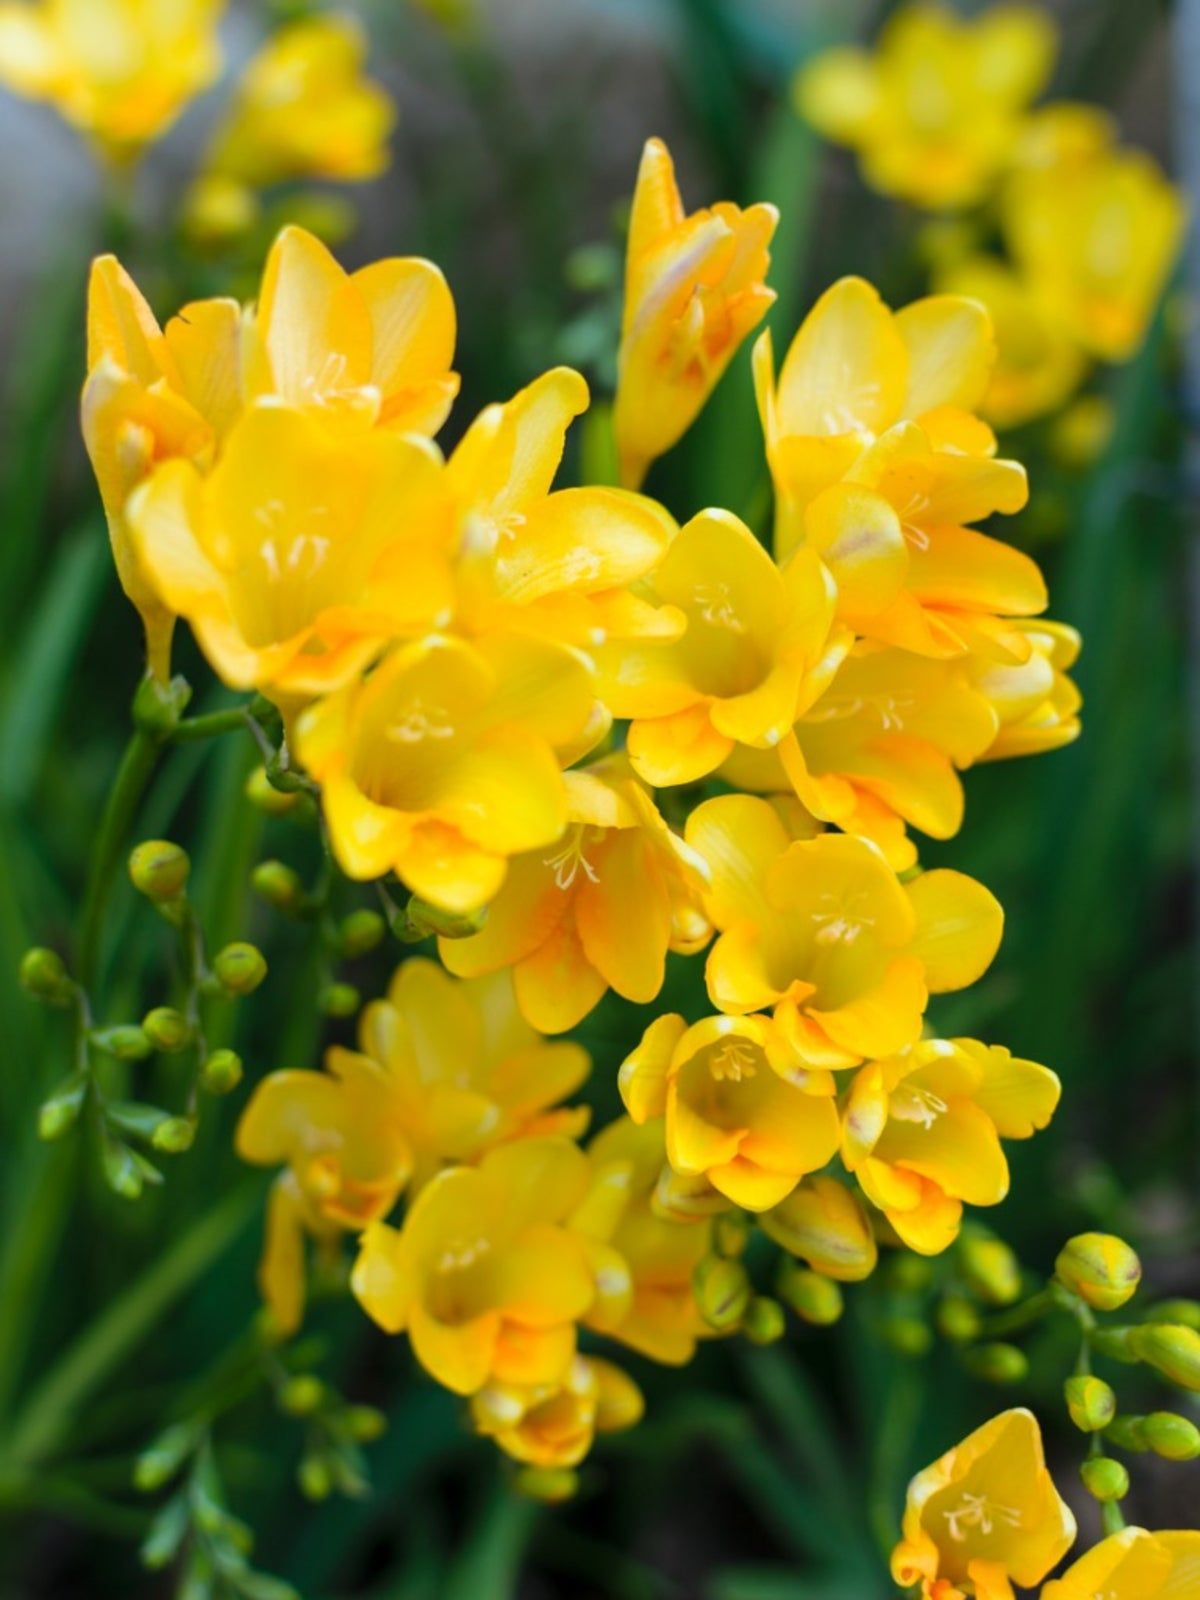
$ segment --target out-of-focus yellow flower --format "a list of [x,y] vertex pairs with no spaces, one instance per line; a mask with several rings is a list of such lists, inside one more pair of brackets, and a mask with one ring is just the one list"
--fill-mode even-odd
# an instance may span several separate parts
[[794,86],[798,109],[824,136],[858,151],[866,181],[880,191],[932,209],[961,207],[983,200],[1006,165],[1028,107],[1049,79],[1056,50],[1055,28],[1046,13],[1029,5],[998,5],[967,21],[940,4],[918,3],[902,7],[883,30],[873,54],[853,47],[826,51],[802,69]]
[[877,1262],[878,1250],[869,1219],[859,1196],[844,1183],[831,1176],[819,1175],[805,1178],[780,1204],[763,1214],[759,1223],[768,1236],[791,1254],[805,1260],[813,1270],[838,1281],[861,1281],[871,1274]]
[[126,510],[130,494],[162,461],[183,460],[206,468],[240,404],[237,375],[240,310],[233,300],[212,300],[189,305],[162,330],[130,276],[112,255],[94,261],[87,290],[88,370],[81,401],[82,430],[104,505],[115,564],[123,589],[144,620],[149,670],[162,680],[168,677],[174,617],[138,558]]
[[693,781],[711,772],[739,745],[772,749],[830,682],[853,639],[849,629],[834,622],[836,590],[830,575],[813,551],[797,550],[781,571],[743,523],[726,511],[708,510],[693,518],[677,535],[649,582],[656,596],[687,619],[681,638],[614,645],[597,652],[604,700],[616,716],[634,718],[628,737],[629,757],[642,778],[659,786]]
[[735,1205],[757,1213],[780,1203],[804,1175],[824,1167],[838,1148],[839,1130],[832,1075],[804,1068],[768,1017],[710,1017],[689,1028],[682,1016],[666,1013],[649,1026],[641,1042],[620,1068],[619,1083],[625,1106],[637,1124],[665,1116],[665,1147],[670,1166],[684,1177],[702,1177]]
[[1143,340],[1179,250],[1187,213],[1182,197],[1149,156],[1139,150],[1101,150],[1093,156],[1028,168],[1013,174],[1003,196],[1002,219],[1009,250],[1017,266],[1044,304],[1084,352],[1104,360],[1121,362],[1133,355]]
[[710,1001],[723,1012],[741,1014],[772,1007],[790,1049],[810,1066],[836,1069],[891,1055],[917,1041],[928,993],[956,990],[984,973],[997,950],[1003,925],[1003,910],[984,886],[961,874],[939,868],[901,885],[880,851],[865,840],[831,833],[792,842],[777,812],[767,802],[750,796],[726,796],[703,803],[689,818],[685,836],[708,862],[713,877],[705,908],[720,934],[708,958],[706,973]]
[[768,248],[779,216],[773,205],[759,203],[742,210],[728,201],[686,216],[677,186],[671,156],[661,140],[649,139],[644,147],[631,213],[626,270],[625,299],[614,424],[623,483],[638,488],[650,463],[674,445],[695,419],[741,343],[776,298],[764,282],[769,260]]
[[216,33],[226,0],[12,0],[0,5],[0,83],[25,97],[53,104],[63,117],[91,137],[110,160],[122,162],[135,158],[143,147],[166,131],[189,101],[215,81],[223,62]]
[[1112,115],[1098,106],[1084,102],[1055,101],[1029,113],[1024,121],[1012,152],[1013,168],[1056,167],[1087,159],[1111,149],[1116,143],[1117,127]]
[[904,831],[907,823],[936,838],[950,838],[961,826],[964,801],[959,772],[992,748],[1000,725],[997,712],[962,663],[918,657],[902,650],[860,645],[840,667],[832,685],[803,716],[775,753],[740,750],[726,763],[721,773],[740,788],[771,792],[790,784],[812,815],[876,842],[894,868],[901,871],[915,864],[916,850]]
[[440,942],[440,957],[450,971],[468,976],[511,967],[518,1005],[531,1023],[543,1032],[560,1032],[578,1023],[610,988],[637,1003],[650,1003],[662,988],[667,950],[695,951],[712,933],[699,905],[707,877],[706,864],[664,823],[651,798],[621,758],[610,758],[565,775],[568,811],[567,831],[554,844],[515,858],[478,934]]
[[273,1183],[267,1200],[264,1245],[258,1268],[259,1291],[280,1335],[292,1335],[302,1324],[306,1297],[305,1247],[307,1238],[314,1240],[319,1258],[334,1262],[346,1230],[342,1224],[328,1219],[319,1201],[315,1201],[302,1187],[290,1166]]
[[270,396],[315,415],[327,428],[353,432],[374,427],[433,436],[445,419],[460,384],[451,369],[456,333],[455,306],[441,271],[430,262],[415,258],[387,258],[348,275],[314,234],[290,225],[277,237],[265,265],[246,361],[247,397]]
[[565,647],[533,637],[495,634],[472,644],[443,635],[431,635],[394,650],[368,677],[306,708],[296,726],[296,747],[301,760],[321,785],[333,850],[345,873],[357,879],[376,878],[393,869],[418,895],[453,913],[473,912],[496,896],[511,857],[557,845],[568,823],[568,793],[560,768],[559,751],[574,752],[596,725],[592,676],[584,659]]
[[448,604],[449,568],[437,548],[437,528],[426,508],[435,503],[441,467],[435,448],[420,438],[381,431],[351,435],[329,434],[312,415],[276,405],[259,405],[247,410],[231,429],[216,465],[204,476],[190,460],[169,460],[138,488],[126,507],[138,563],[169,610],[187,619],[215,669],[233,688],[257,688],[287,704],[340,686],[360,672],[393,634],[431,625]]
[[1069,468],[1077,470],[1089,468],[1104,454],[1112,440],[1116,423],[1115,407],[1107,394],[1091,393],[1080,396],[1055,419],[1051,427],[1049,443],[1056,460]]
[[205,174],[196,179],[186,195],[182,215],[182,222],[189,242],[204,250],[225,248],[233,242],[245,238],[258,222],[262,212],[261,202],[251,189],[235,180],[216,174]]
[[529,1388],[491,1383],[471,1397],[471,1416],[477,1432],[493,1438],[499,1447],[518,1462],[541,1467],[573,1467],[585,1458],[597,1433],[624,1430],[639,1421],[645,1408],[641,1392],[631,1378],[611,1362],[588,1356],[577,1356],[560,1384]]
[[372,178],[385,170],[389,161],[388,138],[397,116],[392,99],[383,88],[363,75],[368,43],[359,24],[347,15],[307,17],[280,28],[247,64],[239,80],[229,112],[218,129],[206,166],[207,172],[257,187],[289,180],[307,178],[354,181]]
[[1078,632],[1067,624],[1038,619],[1021,625],[1032,643],[1032,651],[1027,661],[1016,666],[997,662],[975,664],[973,675],[976,688],[987,698],[999,720],[997,736],[981,757],[984,761],[1044,752],[1070,743],[1079,736],[1082,698],[1068,674],[1082,646]]
[[922,1040],[904,1054],[863,1067],[855,1077],[844,1111],[842,1154],[847,1169],[855,1173],[866,1195],[885,1215],[906,1245],[926,1256],[942,1252],[957,1238],[964,1203],[981,1206],[998,1204],[1008,1192],[1009,1173],[1000,1138],[1027,1138],[1048,1124],[1062,1091],[1058,1078],[1045,1067],[1012,1057],[1005,1048],[961,1040]]
[[1043,577],[1030,557],[967,526],[993,513],[1018,511],[1028,498],[1025,470],[1016,462],[995,458],[995,436],[973,413],[989,384],[996,351],[990,320],[979,302],[956,296],[930,296],[894,314],[863,279],[845,277],[820,298],[797,333],[776,380],[769,332],[760,338],[754,349],[755,386],[776,494],[776,550],[781,559],[803,544],[820,554],[838,584],[838,615],[860,634],[924,655],[949,656],[978,652],[1022,659],[1028,648],[1006,619],[1038,613],[1047,602]]
[[587,1190],[590,1165],[580,1149],[563,1138],[520,1140],[487,1154],[477,1167],[453,1167],[441,1173],[422,1189],[399,1230],[377,1222],[365,1232],[352,1277],[353,1290],[369,1316],[390,1333],[407,1332],[418,1360],[443,1385],[461,1395],[475,1394],[490,1382],[526,1386],[557,1385],[566,1378],[576,1353],[576,1323],[593,1303],[595,1289],[585,1246],[564,1224]]
[[902,1587],[919,1585],[925,1600],[961,1600],[964,1594],[983,1600],[1012,1600],[1012,1582],[1031,1588],[1041,1581],[1069,1549],[1077,1533],[1074,1517],[1057,1492],[1046,1466],[1039,1426],[1030,1411],[1018,1408],[993,1418],[911,1480],[901,1540],[892,1554],[892,1577]]
[[1189,1600],[1200,1593],[1200,1532],[1190,1530],[1149,1532],[1132,1526],[1108,1537],[1074,1563],[1061,1579],[1049,1581],[1041,1590],[1041,1600],[1095,1600],[1097,1594],[1107,1600]]

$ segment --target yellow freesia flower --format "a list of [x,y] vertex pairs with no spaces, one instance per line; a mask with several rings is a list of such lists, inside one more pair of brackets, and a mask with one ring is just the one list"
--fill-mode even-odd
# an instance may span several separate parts
[[577,1024],[610,988],[636,1003],[650,1003],[663,987],[667,950],[695,951],[712,935],[699,903],[707,878],[707,865],[663,821],[650,796],[620,758],[610,758],[564,775],[568,812],[567,830],[548,850],[545,846],[513,860],[502,888],[489,907],[483,929],[465,938],[441,940],[440,957],[450,971],[465,976],[511,967],[518,1005],[531,1024],[543,1032],[558,1033]]
[[803,544],[819,553],[838,583],[838,615],[858,633],[920,654],[944,657],[978,651],[1022,660],[1028,648],[1006,619],[1035,614],[1047,603],[1043,577],[1030,557],[967,526],[994,513],[1019,511],[1027,499],[1026,474],[1018,463],[995,458],[995,436],[973,413],[989,385],[996,352],[990,320],[980,303],[955,296],[931,296],[893,314],[865,280],[846,277],[821,296],[796,335],[776,381],[769,333],[754,346],[754,365],[759,407],[776,494],[776,549],[781,558]]
[[991,760],[1036,753],[1058,748],[1077,739],[1081,726],[1079,716],[1082,701],[1078,689],[1068,674],[1082,648],[1079,633],[1069,625],[1041,619],[1021,624],[1033,647],[1030,656],[1023,665],[978,662],[973,668],[974,686],[986,697],[998,717],[999,726],[995,738],[980,759]]
[[967,1594],[982,1600],[1013,1600],[1012,1583],[1031,1588],[1049,1573],[1073,1543],[1077,1528],[1072,1513],[1057,1492],[1046,1466],[1038,1422],[1028,1410],[1017,1408],[998,1415],[913,1478],[909,1486],[902,1539],[892,1554],[892,1577],[902,1587],[918,1585],[925,1600],[960,1600]]
[[1008,1192],[1009,1173],[1000,1138],[1027,1138],[1048,1124],[1062,1091],[1058,1078],[1045,1067],[1012,1057],[1006,1049],[964,1039],[923,1040],[901,1055],[866,1065],[856,1075],[844,1109],[842,1157],[871,1202],[884,1213],[907,1247],[928,1256],[945,1251],[958,1235],[964,1203],[979,1206],[998,1204]]
[[530,1388],[492,1383],[471,1396],[471,1418],[478,1433],[494,1438],[497,1445],[516,1461],[540,1467],[574,1467],[586,1457],[596,1434],[623,1430],[640,1421],[645,1403],[634,1381],[612,1362],[589,1356],[577,1356],[561,1383]]
[[854,638],[847,627],[835,623],[836,587],[819,558],[809,550],[797,550],[781,571],[743,523],[727,511],[708,510],[693,518],[673,541],[649,582],[655,596],[686,618],[686,629],[678,640],[649,640],[606,646],[597,652],[604,700],[616,716],[633,718],[626,745],[635,770],[651,784],[667,785],[693,781],[713,771],[738,745],[772,749],[831,681]]
[[759,1220],[763,1231],[789,1253],[802,1259],[815,1271],[840,1281],[862,1281],[874,1271],[879,1255],[870,1220],[858,1195],[839,1179],[822,1174],[803,1179],[781,1203],[764,1213]]
[[396,119],[394,103],[383,87],[363,76],[368,43],[360,25],[348,15],[306,17],[278,29],[243,69],[229,110],[218,130],[206,163],[206,172],[256,187],[302,178],[356,181],[378,176],[389,164],[388,138]]
[[1062,1578],[1048,1582],[1041,1591],[1041,1600],[1093,1600],[1098,1594],[1106,1600],[1193,1600],[1200,1592],[1200,1531],[1190,1530],[1150,1532],[1131,1526],[1103,1540],[1073,1564]]
[[434,447],[420,438],[381,432],[331,436],[310,415],[276,405],[258,405],[245,412],[230,431],[219,459],[206,476],[189,460],[169,460],[136,490],[126,509],[138,563],[169,610],[187,619],[218,674],[232,687],[261,689],[287,705],[345,684],[365,667],[391,635],[431,626],[448,605],[449,570],[426,509],[436,501],[441,463]]
[[917,1041],[928,994],[962,988],[984,973],[998,947],[1003,924],[1003,910],[984,886],[957,872],[936,869],[901,885],[880,851],[865,840],[831,833],[792,842],[777,812],[763,799],[728,795],[703,803],[689,818],[685,837],[707,860],[713,877],[705,908],[720,934],[708,958],[706,976],[710,1001],[725,1013],[742,1014],[771,1007],[792,1051],[811,1066],[836,1069],[891,1055]]
[[509,858],[556,846],[568,824],[568,796],[558,753],[575,750],[604,730],[596,721],[592,675],[584,659],[565,647],[533,637],[493,635],[472,644],[443,635],[431,635],[394,650],[371,675],[306,708],[296,724],[297,755],[320,784],[334,854],[349,877],[368,880],[393,870],[421,897],[456,914],[474,911],[494,897],[505,878]]
[[622,481],[636,489],[652,461],[672,447],[692,424],[744,338],[761,320],[776,297],[764,282],[769,260],[768,248],[778,220],[776,207],[763,203],[740,209],[728,201],[689,215],[684,212],[669,151],[660,139],[649,139],[644,147],[632,206],[626,262],[625,297],[614,422]]
[[591,1307],[596,1291],[586,1249],[564,1221],[586,1193],[591,1169],[583,1152],[564,1138],[521,1140],[488,1153],[476,1167],[451,1167],[422,1189],[399,1230],[377,1222],[365,1232],[352,1277],[353,1290],[369,1316],[389,1333],[407,1332],[418,1360],[437,1381],[458,1394],[473,1395],[490,1382],[523,1386],[557,1385],[567,1377],[576,1353],[576,1323]]
[[216,80],[223,60],[216,33],[226,0],[13,0],[0,5],[0,83],[27,98],[52,103],[64,118],[90,137],[108,158],[119,163],[135,158],[144,146],[165,132],[187,103]]
[[757,1213],[780,1203],[806,1174],[822,1168],[837,1150],[840,1132],[831,1074],[807,1069],[795,1056],[788,1041],[766,1016],[711,1017],[689,1027],[680,1015],[666,1013],[648,1027],[640,1044],[621,1066],[618,1084],[628,1113],[637,1124],[664,1117],[665,1149],[670,1166],[685,1178],[702,1177],[733,1204]]
[[959,208],[983,200],[1007,163],[1028,107],[1049,79],[1056,50],[1055,28],[1047,14],[1029,5],[997,5],[968,21],[941,4],[919,3],[903,6],[883,29],[874,53],[847,47],[824,52],[800,71],[794,90],[799,111],[824,136],[857,150],[866,182],[880,191],[931,209]]
[[295,1333],[302,1323],[306,1298],[306,1239],[313,1239],[319,1258],[330,1264],[336,1261],[346,1229],[341,1223],[330,1221],[318,1203],[304,1191],[290,1166],[273,1182],[267,1199],[264,1244],[257,1275],[260,1294],[278,1332],[285,1337]]

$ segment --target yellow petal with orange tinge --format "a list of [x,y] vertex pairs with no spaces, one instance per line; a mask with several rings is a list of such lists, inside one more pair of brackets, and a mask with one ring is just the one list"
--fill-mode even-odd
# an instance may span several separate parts
[[563,453],[566,432],[572,420],[587,409],[589,388],[580,374],[563,366],[546,372],[504,404],[489,406],[473,423],[451,457],[447,468],[449,481],[463,506],[498,523],[511,516],[523,514],[549,492]]
[[996,357],[996,346],[990,318],[982,303],[960,296],[936,295],[912,303],[895,314],[895,326],[908,352],[908,378],[902,415],[915,420],[941,407],[954,406],[970,412],[977,409],[986,392]]
[[730,754],[734,744],[733,739],[715,728],[708,703],[701,703],[667,716],[640,718],[630,728],[627,745],[634,768],[645,781],[658,788],[693,782],[713,771]]
[[329,821],[331,846],[341,868],[351,879],[366,880],[381,877],[394,867],[411,831],[405,820],[389,809],[372,802],[342,773],[332,773],[323,781],[322,800]]
[[829,568],[837,584],[837,603],[842,616],[871,616],[892,601],[902,588],[909,569],[909,551],[896,510],[881,496],[852,484],[834,484],[817,496],[808,507],[804,524],[806,542],[818,553]]
[[530,1330],[550,1329],[582,1317],[592,1302],[594,1287],[586,1256],[578,1241],[563,1228],[540,1222],[523,1232],[516,1247],[503,1253],[495,1263],[489,1287],[497,1303],[504,1307],[506,1320],[514,1320]]
[[408,1330],[414,1353],[425,1368],[443,1386],[460,1395],[469,1395],[478,1390],[492,1374],[500,1336],[500,1317],[494,1310],[462,1323],[449,1324],[438,1321],[418,1301],[412,1307]]
[[648,1026],[640,1042],[619,1067],[618,1087],[624,1104],[634,1122],[640,1124],[664,1114],[666,1107],[667,1080],[675,1049],[687,1030],[685,1019],[677,1014],[663,1014]]
[[400,834],[393,865],[397,873],[419,897],[455,914],[468,914],[487,904],[501,888],[508,867],[505,857],[475,844],[454,828],[437,821],[417,823]]
[[507,965],[518,966],[550,937],[567,912],[567,901],[541,855],[528,855],[512,861],[502,892],[491,906],[481,931],[465,938],[440,940],[439,954],[447,969],[463,977],[496,970]]
[[542,1032],[556,1034],[575,1026],[601,999],[607,986],[604,978],[591,963],[574,928],[565,926],[558,929],[535,951],[520,961],[514,974],[517,995],[524,1015]]
[[303,1216],[296,1188],[286,1174],[272,1185],[267,1201],[264,1246],[258,1272],[259,1289],[280,1333],[286,1336],[296,1331],[302,1323],[305,1297]]
[[875,989],[835,1009],[825,1010],[809,1005],[809,1014],[841,1049],[862,1057],[882,1057],[901,1049],[919,1036],[927,994],[925,977],[919,960],[904,957],[890,963],[882,981]]
[[779,422],[785,434],[832,435],[858,431],[868,434],[881,431],[899,416],[907,382],[908,355],[888,309],[872,286],[861,278],[849,277],[840,280],[820,297],[800,329],[780,369],[776,399]]
[[933,994],[964,988],[984,974],[996,953],[1003,933],[1004,913],[998,901],[983,885],[961,873],[945,869],[923,873],[907,885],[907,891],[917,917],[918,929],[914,950],[924,966],[926,983]]
[[501,1327],[492,1358],[492,1371],[498,1382],[532,1386],[556,1384],[562,1380],[576,1354],[576,1332],[573,1324],[559,1324],[544,1328],[530,1328],[506,1319]]
[[416,258],[379,261],[353,274],[350,280],[367,307],[372,329],[372,379],[384,394],[381,423],[397,430],[436,434],[458,389],[457,376],[449,372],[455,349],[456,317],[454,303],[443,274],[433,263]]
[[910,586],[926,603],[973,607],[1019,616],[1036,614],[1044,609],[1048,599],[1044,579],[1035,562],[1026,554],[970,528],[944,526],[932,531],[924,547],[912,554]]
[[771,913],[764,886],[768,870],[791,842],[778,813],[765,801],[751,796],[724,796],[701,804],[689,816],[685,830],[686,842],[705,859],[712,874],[705,905],[716,926],[724,928],[741,919],[758,920]]
[[[605,846],[595,882],[586,876],[579,886],[576,902],[576,926],[585,954],[611,988],[629,1000],[645,1004],[656,998],[664,978],[666,953],[671,937],[671,904],[666,884],[656,867],[653,845],[640,829],[621,831]],[[636,916],[629,916],[632,906],[638,907]]]
[[[308,231],[290,225],[280,233],[267,259],[259,296],[256,325],[261,342],[263,367],[251,373],[258,393],[276,393],[295,406],[319,404],[327,400],[369,410],[372,400],[363,392],[371,381],[373,331],[370,311],[328,249]],[[376,391],[373,407],[377,413],[381,398]]]
[[351,1278],[351,1287],[358,1301],[377,1324],[390,1334],[400,1332],[407,1326],[412,1306],[415,1283],[409,1254],[399,1231],[383,1223],[373,1223],[363,1234]]

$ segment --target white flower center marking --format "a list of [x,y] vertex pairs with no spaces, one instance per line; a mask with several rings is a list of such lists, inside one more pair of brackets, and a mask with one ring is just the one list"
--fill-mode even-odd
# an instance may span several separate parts
[[745,625],[738,616],[728,583],[715,581],[698,585],[694,588],[692,597],[703,621],[737,634],[746,632]]
[[749,1041],[742,1039],[729,1039],[709,1060],[710,1073],[715,1081],[739,1082],[755,1077],[757,1070],[754,1048]]
[[986,1495],[964,1492],[960,1506],[944,1513],[950,1537],[954,1542],[963,1543],[967,1536],[967,1530],[977,1528],[985,1535],[990,1535],[999,1522],[1013,1528],[1020,1527],[1022,1518],[1020,1510],[991,1502]]
[[823,908],[812,912],[812,920],[817,926],[816,941],[824,945],[840,943],[853,944],[865,928],[875,926],[875,919],[862,909],[868,897],[862,892],[843,898],[827,891],[820,896],[819,905]]
[[891,1113],[897,1120],[920,1123],[926,1129],[930,1128],[938,1118],[948,1110],[947,1102],[930,1090],[912,1085],[902,1085],[892,1103]]
[[903,713],[911,710],[916,704],[915,696],[900,694],[883,694],[874,696],[853,696],[847,695],[826,697],[804,720],[811,723],[824,723],[852,719],[860,714],[874,712],[878,717],[882,731],[903,731],[905,724]]
[[442,708],[427,704],[417,696],[385,729],[385,735],[390,741],[405,744],[417,744],[427,739],[444,740],[454,737],[455,730],[448,713]]
[[553,869],[555,884],[561,890],[565,891],[573,886],[581,869],[592,884],[599,883],[599,876],[584,852],[584,825],[576,825],[569,833],[564,847],[556,854],[546,858],[543,864]]
[[447,1275],[469,1269],[487,1254],[491,1248],[490,1241],[482,1237],[473,1241],[456,1243],[443,1250],[436,1263],[436,1271],[440,1274]]

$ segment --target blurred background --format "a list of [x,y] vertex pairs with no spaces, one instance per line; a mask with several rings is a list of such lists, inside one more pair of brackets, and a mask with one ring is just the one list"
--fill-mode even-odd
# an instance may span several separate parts
[[[28,943],[65,944],[80,893],[87,847],[123,746],[140,662],[140,630],[119,591],[74,414],[83,370],[83,284],[88,257],[114,234],[89,152],[52,111],[0,94],[0,996],[4,1219],[0,1234],[0,1416],[33,1395],[37,1428],[20,1439],[35,1475],[0,1468],[0,1595],[32,1600],[172,1593],[136,1559],[147,1510],[129,1490],[130,1459],[159,1425],[167,1399],[217,1363],[253,1317],[263,1182],[239,1168],[229,1146],[237,1095],[160,1190],[133,1207],[107,1193],[74,1148],[37,1142],[33,1109],[63,1071],[59,1025],[30,1006],[11,978]],[[1193,569],[1195,502],[1188,488],[1181,346],[1196,312],[1176,283],[1140,354],[1096,380],[1116,416],[1108,446],[1088,464],[1066,461],[1043,423],[1004,436],[1004,450],[1029,464],[1033,499],[1002,531],[1043,563],[1056,616],[1081,629],[1085,736],[1064,752],[972,771],[963,835],[921,855],[980,876],[1009,914],[1002,955],[980,985],[935,1004],[938,1032],[995,1038],[1061,1074],[1065,1103],[1048,1133],[1012,1150],[1013,1196],[985,1221],[1043,1271],[1068,1233],[1100,1227],[1131,1239],[1158,1295],[1200,1294],[1194,911]],[[886,1271],[851,1295],[846,1321],[763,1350],[712,1345],[679,1374],[630,1362],[650,1401],[643,1427],[598,1449],[574,1504],[549,1511],[511,1495],[491,1451],[461,1428],[455,1406],[343,1297],[328,1295],[310,1317],[326,1370],[346,1393],[389,1412],[387,1435],[370,1449],[371,1492],[312,1508],[293,1485],[303,1428],[282,1425],[265,1400],[239,1410],[222,1461],[231,1499],[257,1532],[256,1559],[309,1596],[422,1600],[860,1600],[891,1594],[878,1551],[891,1535],[909,1474],[1005,1402],[1057,1416],[1064,1354],[1031,1346],[1031,1377],[1003,1402],[961,1373],[945,1349],[898,1351],[879,1335],[915,1287]],[[347,266],[390,254],[427,254],[442,265],[458,303],[463,397],[441,442],[450,446],[471,414],[559,360],[581,367],[600,391],[613,382],[625,213],[643,140],[658,133],[671,144],[687,205],[771,199],[782,211],[772,274],[777,349],[821,290],[842,272],[864,273],[897,305],[926,289],[918,214],[866,190],[849,155],[825,145],[795,114],[788,89],[798,65],[828,44],[872,37],[889,6],[810,0],[479,0],[456,26],[434,8],[381,0],[357,8],[372,37],[371,68],[400,106],[392,170],[350,196],[360,221],[336,247]],[[307,838],[239,802],[254,751],[221,741],[173,750],[139,822],[139,835],[187,838],[210,937],[251,936],[289,975],[289,931],[250,900],[249,869],[264,854],[306,865]],[[1176,115],[1180,14],[1151,0],[1066,0],[1052,7],[1064,36],[1052,94],[1110,106],[1124,134],[1178,173],[1180,140],[1200,140]],[[140,172],[126,262],[161,311],[198,292],[251,293],[259,261],[181,260],[172,216],[225,93],[220,87],[194,104]],[[744,350],[704,416],[648,484],[679,518],[719,503],[765,526],[765,468]],[[297,978],[264,987],[237,1042],[252,1071],[313,1064],[325,1039],[287,997]],[[163,980],[159,933],[124,890],[108,936],[107,991],[114,1018]],[[646,1024],[642,1010],[610,996],[578,1032],[597,1061],[590,1093],[603,1116],[616,1110],[615,1067]],[[1156,1528],[1195,1524],[1200,1472],[1140,1461],[1126,1515]],[[224,34],[235,66],[287,8],[242,0]],[[189,643],[178,656],[205,710],[223,699]],[[380,993],[397,948],[360,963],[363,993]],[[1078,1436],[1050,1439],[1070,1495]]]

